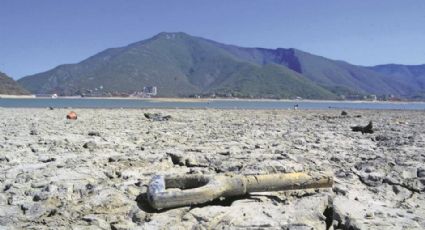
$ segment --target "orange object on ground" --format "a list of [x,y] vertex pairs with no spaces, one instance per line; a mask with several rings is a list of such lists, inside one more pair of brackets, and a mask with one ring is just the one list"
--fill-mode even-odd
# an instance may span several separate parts
[[76,120],[77,118],[77,114],[73,111],[72,111],[68,113],[66,117],[67,119],[72,120]]

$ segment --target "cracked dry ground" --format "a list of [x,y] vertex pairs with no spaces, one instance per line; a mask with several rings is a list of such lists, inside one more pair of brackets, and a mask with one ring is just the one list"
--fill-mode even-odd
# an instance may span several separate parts
[[[78,121],[69,121],[64,118],[69,110],[27,109],[0,109],[0,222],[0,226],[21,228],[80,229],[233,229],[237,228],[270,229],[425,229],[425,223],[425,155],[424,112],[400,111],[348,111],[348,116],[340,116],[341,111],[235,110],[115,110],[77,109]],[[153,174],[184,174],[188,173],[209,174],[225,173],[252,174],[305,171],[324,170],[334,172],[335,185],[333,189],[260,193],[217,201],[204,205],[185,207],[156,212],[149,208],[144,198],[148,181]],[[374,134],[363,134],[351,131],[350,126],[366,124],[373,120],[375,130]],[[143,112],[158,112],[173,117],[167,121],[150,121],[143,116]]]

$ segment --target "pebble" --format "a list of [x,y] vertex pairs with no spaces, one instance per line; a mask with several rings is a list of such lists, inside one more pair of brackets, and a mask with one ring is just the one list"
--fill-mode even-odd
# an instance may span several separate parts
[[372,212],[368,212],[365,214],[365,218],[369,219],[373,219],[374,217],[374,213]]
[[39,134],[37,130],[31,130],[30,133],[30,135],[38,135]]
[[418,168],[417,171],[417,177],[424,178],[425,176],[425,168]]
[[31,187],[34,188],[43,188],[48,186],[49,184],[49,182],[47,181],[39,181],[31,183]]
[[90,142],[86,142],[83,146],[83,148],[88,149],[91,151],[93,151],[96,147],[96,143],[91,141]]
[[94,131],[90,131],[89,133],[88,131],[88,136],[96,136],[100,137],[100,135],[101,137],[100,132]]
[[129,221],[119,221],[121,222],[111,223],[111,225],[110,225],[112,230],[128,230],[133,229],[135,228],[135,224]]

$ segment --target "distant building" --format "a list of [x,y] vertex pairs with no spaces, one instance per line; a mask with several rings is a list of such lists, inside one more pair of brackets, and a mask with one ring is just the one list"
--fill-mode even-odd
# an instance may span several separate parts
[[148,97],[144,92],[137,91],[133,93],[129,96],[132,97],[144,98]]
[[145,86],[147,87],[143,87],[143,93],[149,96],[156,96],[157,94],[157,87],[155,86]]
[[157,95],[157,87],[155,86],[145,86],[142,91],[136,91],[129,95],[131,97],[148,98],[149,98],[153,96]]
[[33,97],[40,98],[56,98],[59,96],[56,94],[36,94],[32,96],[35,96]]
[[377,101],[377,96],[372,94],[371,96],[370,94],[368,98],[373,101]]
[[354,95],[346,95],[346,100],[363,100],[365,99],[364,95],[358,95],[352,94]]

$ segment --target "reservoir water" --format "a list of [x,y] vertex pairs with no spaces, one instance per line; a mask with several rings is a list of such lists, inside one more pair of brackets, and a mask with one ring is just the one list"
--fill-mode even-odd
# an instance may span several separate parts
[[40,98],[0,98],[0,107],[31,108],[41,108],[45,107],[62,108],[201,108],[224,109],[291,109],[295,107],[299,109],[367,109],[390,110],[425,110],[425,102],[361,102],[339,101],[306,101],[298,100],[294,101],[280,100],[222,100],[218,99],[210,100],[200,100],[176,101],[148,99],[91,99],[87,98],[71,99],[58,98],[54,99]]

